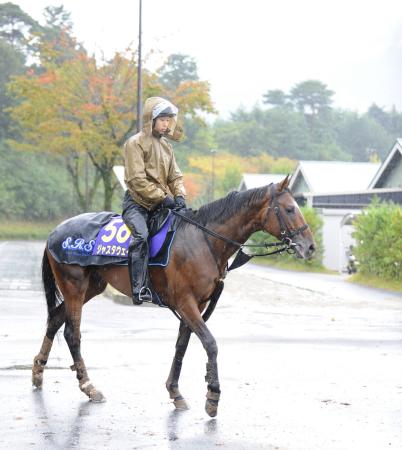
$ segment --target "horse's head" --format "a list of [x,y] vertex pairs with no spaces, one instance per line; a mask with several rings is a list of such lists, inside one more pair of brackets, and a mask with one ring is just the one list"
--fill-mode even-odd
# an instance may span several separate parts
[[262,229],[283,241],[293,245],[293,247],[296,252],[297,257],[307,259],[311,257],[315,250],[315,243],[311,231],[306,223],[302,213],[288,188],[289,181],[289,175],[282,182],[270,185],[267,206],[263,211],[262,224]]

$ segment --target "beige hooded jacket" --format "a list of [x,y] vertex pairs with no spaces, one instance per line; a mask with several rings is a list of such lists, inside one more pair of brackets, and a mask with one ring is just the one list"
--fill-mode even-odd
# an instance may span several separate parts
[[[159,97],[151,97],[146,100],[143,113],[143,130],[127,140],[124,145],[125,167],[125,183],[132,197],[137,203],[150,210],[163,201],[168,194],[185,197],[185,191],[183,183],[183,176],[175,160],[172,147],[165,137],[157,138],[152,135],[152,112],[157,105],[165,100]],[[174,139],[177,134],[176,125],[176,117],[171,117],[169,125],[169,133],[167,137]]]

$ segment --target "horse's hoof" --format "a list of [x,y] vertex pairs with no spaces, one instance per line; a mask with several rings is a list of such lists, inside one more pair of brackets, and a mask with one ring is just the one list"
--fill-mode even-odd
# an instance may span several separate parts
[[179,398],[174,399],[173,403],[174,403],[176,410],[180,410],[182,411],[191,409],[189,407],[189,406],[183,397]]
[[218,402],[214,400],[206,399],[205,409],[207,413],[210,417],[216,417],[217,413],[218,406]]
[[106,399],[102,393],[102,392],[95,389],[91,391],[89,396],[91,401],[95,403],[101,403],[106,402]]
[[32,385],[37,388],[42,388],[43,380],[43,376],[41,375],[34,375],[33,373],[32,378]]
[[43,374],[44,368],[41,364],[36,364],[34,360],[34,364],[32,368],[32,382],[33,386],[37,388],[41,388],[43,383]]

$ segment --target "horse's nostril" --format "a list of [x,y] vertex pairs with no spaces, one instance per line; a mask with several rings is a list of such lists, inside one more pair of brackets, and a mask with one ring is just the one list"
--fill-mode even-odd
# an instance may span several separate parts
[[314,252],[315,252],[316,248],[314,244],[311,244],[309,248],[309,252],[311,256]]

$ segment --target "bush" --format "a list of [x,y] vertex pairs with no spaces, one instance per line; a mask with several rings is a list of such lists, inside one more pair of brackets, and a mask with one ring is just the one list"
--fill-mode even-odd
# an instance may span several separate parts
[[356,229],[354,236],[356,240],[356,245],[355,254],[359,263],[359,269],[363,274],[376,276],[392,280],[402,280],[402,206],[391,203],[381,203],[376,198],[369,207],[362,212],[356,219],[354,224]]
[[[308,224],[316,242],[316,251],[311,259],[307,260],[295,258],[294,255],[286,253],[275,255],[269,257],[273,264],[281,263],[284,267],[287,263],[294,267],[295,265],[301,268],[321,268],[322,266],[323,249],[322,232],[323,221],[315,209],[306,207],[300,207],[301,210],[307,224]],[[256,232],[251,239],[252,243],[275,242],[278,240],[277,239],[262,232]]]

